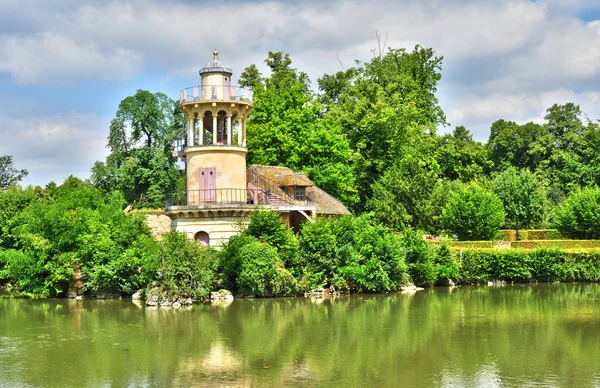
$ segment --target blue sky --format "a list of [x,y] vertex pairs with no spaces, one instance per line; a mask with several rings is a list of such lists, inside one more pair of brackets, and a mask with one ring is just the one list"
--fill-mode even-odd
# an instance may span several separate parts
[[176,99],[180,89],[199,83],[198,69],[211,59],[213,49],[218,48],[221,59],[239,73],[252,62],[264,69],[263,61],[269,51],[283,51],[290,54],[295,67],[308,73],[313,81],[325,73],[331,73],[353,64],[354,59],[369,60],[376,45],[375,30],[388,34],[387,46],[412,48],[417,43],[434,49],[438,55],[444,56],[443,75],[438,97],[452,127],[440,128],[440,132],[450,131],[455,125],[465,125],[478,140],[486,141],[491,123],[500,118],[522,122],[543,120],[545,109],[554,103],[576,102],[591,119],[600,119],[600,0],[496,0],[474,1],[465,0],[401,1],[394,0],[310,1],[173,1],[59,0],[44,2],[29,0],[0,0],[0,154],[12,154],[17,167],[30,170],[25,184],[44,185],[52,180],[60,182],[70,174],[86,179],[94,162],[105,158],[108,152],[105,147],[109,123],[122,99],[140,89],[164,92]]

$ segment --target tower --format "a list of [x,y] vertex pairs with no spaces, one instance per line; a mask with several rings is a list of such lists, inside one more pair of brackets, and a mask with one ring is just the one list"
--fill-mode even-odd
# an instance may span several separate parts
[[258,207],[274,210],[280,214],[283,223],[298,230],[299,225],[317,212],[334,215],[349,213],[343,205],[314,185],[304,173],[297,173],[285,167],[254,165],[247,169],[246,162],[246,120],[253,107],[251,91],[232,85],[232,69],[222,62],[215,50],[212,60],[200,69],[201,85],[183,89],[180,93],[180,106],[187,119],[187,134],[182,151],[176,154],[185,161],[186,184],[185,191],[168,195],[165,212],[171,219],[171,228],[184,233],[204,244],[217,247],[238,232],[238,223],[247,221],[249,213]]

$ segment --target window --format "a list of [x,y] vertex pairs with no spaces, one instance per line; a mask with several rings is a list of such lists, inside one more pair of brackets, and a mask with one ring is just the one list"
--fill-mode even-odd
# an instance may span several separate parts
[[301,186],[295,186],[295,200],[301,201],[305,200],[305,187]]

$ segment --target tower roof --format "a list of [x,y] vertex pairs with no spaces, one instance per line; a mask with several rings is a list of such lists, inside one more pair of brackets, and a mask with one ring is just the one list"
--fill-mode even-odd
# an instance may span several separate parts
[[223,73],[227,74],[232,75],[232,69],[224,63],[218,59],[218,51],[215,50],[213,53],[213,60],[207,63],[204,67],[200,69],[199,74],[201,75],[207,73]]

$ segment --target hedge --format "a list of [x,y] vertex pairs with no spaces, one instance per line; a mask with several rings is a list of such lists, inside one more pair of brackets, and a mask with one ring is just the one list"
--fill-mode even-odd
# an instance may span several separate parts
[[600,281],[600,250],[584,252],[540,249],[536,250],[512,250],[480,249],[478,250],[466,250],[456,253],[460,262],[460,283],[478,283],[496,280],[513,282],[536,281]]
[[573,249],[583,249],[600,248],[600,240],[536,240],[538,241],[531,240],[526,241],[514,241],[510,243],[512,248],[532,249],[543,248]]
[[[554,240],[562,238],[559,231],[555,229],[537,229],[533,230],[519,230],[519,240]],[[516,230],[501,230],[503,237],[504,241],[517,241],[516,236]]]
[[461,249],[489,248],[493,248],[493,241],[454,241],[450,240],[448,241],[428,241],[429,244],[437,246],[443,244],[447,245],[452,248]]

